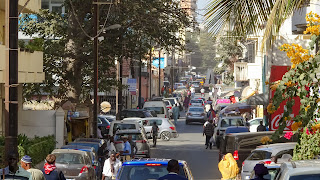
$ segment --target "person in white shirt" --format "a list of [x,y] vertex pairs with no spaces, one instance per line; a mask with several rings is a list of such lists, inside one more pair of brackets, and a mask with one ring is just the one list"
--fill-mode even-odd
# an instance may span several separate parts
[[114,143],[114,138],[112,137],[110,137],[109,141],[107,143],[107,149],[109,152],[109,154],[107,155],[111,156],[111,154],[113,151],[116,152],[116,149]]
[[201,96],[204,97],[205,89],[203,88],[199,91],[201,92]]
[[102,180],[110,180],[115,179],[118,172],[122,165],[122,162],[116,158],[116,153],[113,151],[110,156],[104,163],[102,175]]
[[190,88],[192,99],[194,97],[195,93],[195,88],[193,86]]

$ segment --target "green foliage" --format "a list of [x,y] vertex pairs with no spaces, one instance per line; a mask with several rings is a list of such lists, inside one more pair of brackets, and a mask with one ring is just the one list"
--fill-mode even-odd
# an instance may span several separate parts
[[[41,84],[24,84],[24,95],[28,97],[45,92],[53,96],[62,100],[69,99],[70,95],[77,102],[82,102],[87,99],[93,88],[93,66],[94,58],[92,37],[96,34],[93,30],[93,8],[92,1],[84,0],[71,0],[72,4],[66,0],[64,6],[70,11],[63,16],[56,13],[51,13],[46,10],[42,10],[37,15],[37,19],[32,18],[26,14],[22,17],[24,23],[20,25],[20,30],[28,35],[39,34],[41,41],[33,42],[32,47],[43,48],[44,56],[44,63],[45,81]],[[183,42],[181,37],[176,37],[175,34],[190,24],[186,14],[179,6],[179,3],[171,0],[156,0],[152,1],[144,0],[140,1],[130,0],[124,0],[119,3],[111,7],[107,6],[100,6],[99,19],[101,25],[105,22],[105,28],[115,24],[120,24],[121,28],[117,29],[105,30],[99,29],[99,37],[104,37],[103,41],[99,42],[98,66],[99,80],[99,91],[104,92],[109,91],[116,86],[121,87],[121,82],[115,81],[114,62],[117,58],[121,64],[122,59],[134,59],[143,58],[147,55],[149,50],[155,45],[167,50],[171,48],[183,49]],[[135,61],[131,61],[131,65],[134,65]]]
[[317,131],[313,134],[312,135],[309,131],[307,134],[307,129],[306,127],[304,131],[302,134],[300,139],[300,143],[295,147],[293,156],[293,160],[305,160],[312,159],[319,155],[320,153],[320,132],[318,131]]
[[[20,159],[25,155],[29,155],[32,159],[33,163],[31,164],[36,165],[45,159],[46,156],[52,152],[55,148],[56,143],[55,138],[53,135],[41,137],[36,136],[33,138],[29,138],[25,135],[18,135],[18,147],[19,159]],[[4,167],[4,144],[5,146],[4,138],[2,135],[0,138],[0,163],[1,161],[0,166]]]

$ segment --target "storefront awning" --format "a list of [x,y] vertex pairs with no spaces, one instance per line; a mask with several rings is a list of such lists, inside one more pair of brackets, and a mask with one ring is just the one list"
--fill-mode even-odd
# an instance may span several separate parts
[[246,104],[253,105],[262,105],[267,106],[268,104],[268,94],[257,94],[259,95],[255,95],[248,98],[246,102],[248,103]]

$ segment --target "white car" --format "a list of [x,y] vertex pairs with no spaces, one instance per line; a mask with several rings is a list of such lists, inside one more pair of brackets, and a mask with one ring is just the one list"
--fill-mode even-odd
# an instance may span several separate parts
[[249,128],[250,132],[257,132],[257,128],[260,124],[260,121],[263,121],[263,125],[267,128],[267,122],[262,120],[264,119],[262,118],[255,118],[253,119],[252,119],[248,121],[249,125]]
[[251,153],[242,164],[241,177],[241,179],[245,180],[250,178],[251,173],[254,168],[256,164],[262,161],[266,164],[270,164],[271,162],[271,157],[276,157],[278,162],[282,162],[287,161],[290,159],[285,157],[290,157],[292,158],[293,153],[293,149],[294,149],[296,145],[295,141],[294,143],[279,143],[267,145],[257,146],[259,147],[254,150],[253,149]]
[[143,125],[148,136],[149,137],[151,137],[151,131],[153,123],[156,122],[156,123],[159,128],[158,138],[160,138],[164,140],[169,141],[172,137],[175,138],[177,137],[177,133],[175,125],[167,118],[160,118],[154,117],[152,118],[145,118],[141,119]]
[[148,101],[144,103],[144,105],[143,109],[150,110],[154,110],[156,112],[157,116],[158,117],[167,118],[169,117],[169,113],[167,109],[166,104],[162,101]]

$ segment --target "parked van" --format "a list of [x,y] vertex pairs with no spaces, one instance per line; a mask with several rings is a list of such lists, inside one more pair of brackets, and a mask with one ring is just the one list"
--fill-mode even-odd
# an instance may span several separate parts
[[168,118],[169,118],[169,114],[165,104],[163,101],[148,101],[146,102],[145,103],[143,109],[150,110],[154,110],[156,112],[157,116],[157,117]]

